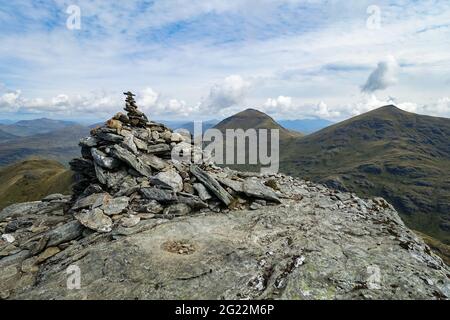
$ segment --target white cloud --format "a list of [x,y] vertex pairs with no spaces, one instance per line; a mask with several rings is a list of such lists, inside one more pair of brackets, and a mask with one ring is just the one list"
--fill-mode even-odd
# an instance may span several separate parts
[[69,98],[68,96],[64,94],[61,94],[51,99],[51,105],[57,107],[64,107],[68,105],[69,103]]
[[53,97],[47,98],[26,98],[19,89],[15,91],[3,94],[0,98],[0,112],[7,112],[32,113],[56,115],[77,116],[85,114],[106,115],[116,112],[120,109],[123,102],[118,99],[114,96],[109,95],[105,93],[93,93],[86,95],[75,95],[71,96],[66,94],[59,94]]
[[[48,98],[28,98],[24,96],[20,90],[6,92],[0,96],[0,112],[11,113],[15,112],[24,113],[31,113],[56,116],[74,116],[72,117],[94,115],[102,117],[108,117],[122,110],[125,104],[124,97],[121,93],[94,92],[84,95],[75,95],[61,94]],[[163,100],[160,94],[150,87],[147,87],[137,92],[136,97],[136,101],[139,108],[149,116],[164,116],[170,118],[185,118],[198,112],[199,108],[199,103],[191,106],[186,103],[186,101],[175,99]]]
[[202,103],[201,107],[204,109],[214,113],[214,111],[222,111],[230,107],[236,106],[242,103],[250,87],[250,82],[246,81],[239,75],[230,75],[220,82],[213,85],[210,90],[209,95],[206,100]]
[[267,112],[283,112],[287,109],[289,109],[292,105],[292,97],[283,96],[279,96],[279,97],[275,99],[269,98],[267,100],[263,106],[263,109]]
[[329,108],[325,102],[321,101],[316,107],[313,112],[313,115],[319,118],[328,119],[335,119],[341,116],[341,112],[337,110],[333,110]]
[[340,111],[329,108],[326,103],[322,101],[316,104],[298,104],[294,102],[292,97],[280,96],[275,99],[269,98],[264,104],[261,108],[264,112],[268,113],[274,116],[278,119],[290,119],[313,118],[335,119],[341,115]]
[[16,90],[16,91],[4,93],[4,94],[0,96],[0,111],[13,112],[17,111],[19,107],[19,103],[21,94],[21,90]]
[[425,105],[421,108],[420,108],[419,112],[426,114],[443,117],[450,117],[450,97],[446,97],[439,99],[437,102]]
[[398,82],[397,75],[399,67],[396,60],[393,56],[389,56],[383,61],[379,62],[376,69],[372,72],[364,85],[363,84],[362,91],[364,92],[371,93],[379,90],[383,90],[397,83]]
[[156,91],[149,87],[147,87],[138,93],[136,98],[136,102],[140,108],[144,111],[149,111],[153,108],[154,108],[158,105],[159,95]]

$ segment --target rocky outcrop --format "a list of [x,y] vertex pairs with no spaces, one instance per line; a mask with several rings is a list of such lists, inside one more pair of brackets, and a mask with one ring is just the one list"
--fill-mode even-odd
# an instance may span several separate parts
[[[254,178],[243,179],[236,173],[224,170],[211,164],[193,164],[181,157],[172,157],[179,150],[190,153],[196,152],[191,137],[173,131],[161,124],[150,121],[143,113],[139,111],[132,93],[127,92],[125,110],[128,114],[118,113],[103,126],[92,130],[91,136],[81,139],[80,144],[82,157],[71,161],[72,170],[76,173],[77,182],[74,188],[73,206],[68,210],[82,225],[96,232],[111,232],[115,225],[128,225],[130,220],[135,221],[134,216],[151,213],[159,215],[163,218],[171,218],[200,210],[212,210],[216,211],[247,208],[252,205],[253,199],[260,198],[276,203],[280,201],[274,191]],[[155,213],[154,206],[163,208]]]
[[[126,114],[117,114],[102,127],[94,129],[91,136],[80,141],[82,157],[72,160],[71,165],[77,177],[73,198],[54,194],[40,201],[13,205],[0,212],[0,298],[8,299],[268,299],[447,299],[450,294],[449,269],[430,249],[405,226],[391,205],[382,199],[363,200],[353,194],[333,191],[323,186],[279,174],[255,174],[238,172],[208,164],[195,164],[174,160],[170,153],[178,148],[194,152],[188,136],[173,132],[164,126],[150,121],[138,110],[131,93],[126,93]],[[71,270],[79,270],[79,287],[70,287]]]

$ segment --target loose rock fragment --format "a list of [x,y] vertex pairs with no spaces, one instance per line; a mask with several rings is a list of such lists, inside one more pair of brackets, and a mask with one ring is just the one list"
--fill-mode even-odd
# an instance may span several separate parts
[[189,214],[191,212],[191,208],[187,204],[181,203],[177,203],[179,204],[175,204],[171,205],[164,209],[164,214],[167,215],[181,216]]
[[193,187],[197,192],[202,201],[206,201],[212,198],[212,197],[204,185],[200,183],[195,183],[194,182]]
[[11,234],[3,234],[1,237],[2,240],[7,242],[8,243],[13,243],[15,241],[15,237]]
[[72,210],[76,211],[81,209],[98,207],[102,205],[107,202],[110,198],[110,195],[106,193],[102,193],[98,194],[97,193],[86,196],[88,197],[79,198],[76,202],[72,207]]
[[121,197],[109,199],[106,203],[101,206],[101,208],[105,214],[110,216],[112,215],[116,215],[121,213],[128,207],[129,203],[129,197],[123,196]]
[[118,167],[120,163],[118,160],[111,157],[106,156],[106,154],[95,148],[91,148],[91,154],[95,162],[100,166],[107,169],[114,169]]
[[166,144],[157,144],[155,145],[149,145],[147,148],[147,152],[150,153],[158,154],[159,153],[164,153],[170,151],[170,146]]
[[48,239],[47,246],[56,246],[62,243],[70,241],[76,239],[81,236],[82,232],[84,228],[77,220],[74,220],[62,225],[55,228],[46,233]]
[[91,210],[83,210],[79,212],[74,215],[77,220],[86,227],[95,231],[103,233],[110,232],[112,229],[112,220],[108,216],[104,214],[102,210],[98,208]]
[[168,190],[165,190],[157,188],[144,188],[140,190],[141,194],[147,199],[152,200],[154,200],[161,203],[167,203],[176,202],[178,199],[176,195],[172,192]]
[[229,206],[233,202],[233,197],[222,187],[220,185],[212,176],[195,165],[190,166],[190,172],[199,180],[203,183],[206,188],[207,188],[219,198],[225,205]]
[[155,177],[152,178],[152,183],[156,184],[157,185],[167,186],[171,188],[176,192],[182,191],[183,189],[183,180],[179,174],[173,169],[172,169],[158,173]]
[[61,251],[58,247],[48,247],[45,251],[40,254],[39,255],[36,260],[36,264],[39,264],[50,258],[55,255]]

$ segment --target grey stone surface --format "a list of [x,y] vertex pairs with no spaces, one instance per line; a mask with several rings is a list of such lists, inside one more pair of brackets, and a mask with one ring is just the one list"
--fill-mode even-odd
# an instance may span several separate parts
[[152,171],[150,167],[147,165],[143,163],[131,152],[117,145],[113,146],[115,147],[111,151],[114,156],[119,159],[123,161],[129,165],[138,172],[144,176],[149,177],[152,175]]
[[170,151],[170,146],[166,144],[158,144],[154,145],[149,145],[147,148],[147,152],[149,153],[153,153],[157,154],[160,153],[164,153]]
[[157,201],[161,203],[172,203],[176,201],[177,201],[177,195],[172,192],[168,190],[165,190],[157,188],[143,188],[139,191],[143,196],[145,198],[149,200],[153,200]]
[[80,139],[79,144],[81,146],[87,147],[89,148],[97,146],[98,142],[98,140],[94,137],[90,136],[88,137],[87,137]]
[[[170,221],[152,222],[121,230],[122,237],[112,242],[103,237],[87,246],[73,245],[42,264],[37,274],[40,280],[26,288],[16,284],[8,290],[10,299],[253,299],[442,299],[449,295],[449,269],[403,224],[395,211],[375,204],[368,205],[368,213],[361,213],[351,203],[337,210],[315,208],[315,199],[319,192],[310,191],[311,197],[305,197],[301,200],[285,200],[282,205],[250,211],[233,211],[228,214],[212,214],[181,217]],[[64,284],[67,276],[64,267],[75,261],[83,272],[83,284],[81,290],[68,290]],[[0,273],[4,277],[21,277],[3,268]],[[295,196],[295,187],[281,184],[281,188]]]
[[150,166],[155,169],[158,170],[163,170],[168,167],[168,163],[167,162],[152,154],[142,154],[140,158],[143,163]]

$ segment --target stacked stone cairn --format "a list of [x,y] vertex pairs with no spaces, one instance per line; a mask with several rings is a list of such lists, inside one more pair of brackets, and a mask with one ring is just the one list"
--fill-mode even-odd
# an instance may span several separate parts
[[93,129],[89,137],[81,139],[80,144],[82,157],[74,159],[70,162],[76,181],[73,189],[74,193],[68,209],[81,224],[94,231],[103,233],[110,232],[116,227],[131,228],[139,224],[141,220],[157,218],[170,218],[205,212],[223,212],[248,208],[257,209],[262,206],[280,203],[281,193],[277,190],[274,176],[232,171],[228,168],[223,169],[209,162],[194,164],[190,161],[179,160],[171,155],[199,152],[193,145],[191,133],[185,131],[175,132],[163,125],[149,120],[143,112],[139,111],[132,93],[126,91],[126,114],[118,113],[103,126]]

